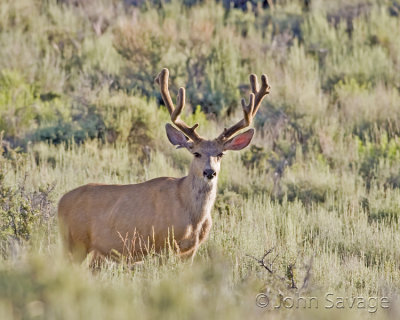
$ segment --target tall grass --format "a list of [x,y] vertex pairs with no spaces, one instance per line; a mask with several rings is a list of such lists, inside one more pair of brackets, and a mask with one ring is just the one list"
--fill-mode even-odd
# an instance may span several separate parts
[[[275,1],[271,9],[251,5],[244,11],[212,1],[190,3],[150,1],[131,6],[119,1],[61,1],[7,0],[0,3],[0,169],[0,319],[9,319],[156,318],[315,318],[365,318],[372,310],[350,308],[330,310],[323,307],[325,293],[346,297],[389,297],[390,309],[377,308],[375,318],[397,318],[400,312],[397,306],[400,283],[400,229],[399,67],[398,4],[394,1],[312,2],[308,7],[301,1]],[[241,152],[224,155],[210,237],[200,249],[192,265],[168,254],[147,258],[142,265],[130,266],[109,261],[94,275],[88,269],[86,260],[82,266],[71,265],[62,255],[55,216],[57,200],[68,190],[89,182],[112,183],[135,183],[161,176],[184,176],[192,157],[184,150],[176,150],[169,144],[163,128],[169,118],[153,80],[162,67],[170,68],[172,99],[180,86],[187,87],[187,105],[184,116],[189,123],[198,122],[200,134],[213,138],[226,126],[242,117],[239,99],[249,95],[248,73],[268,73],[272,88],[255,121],[256,135],[252,146]],[[320,308],[260,308],[255,305],[256,294],[268,293],[271,305],[278,305],[284,297],[320,297]],[[266,260],[272,262],[272,275],[255,260],[273,247]]]

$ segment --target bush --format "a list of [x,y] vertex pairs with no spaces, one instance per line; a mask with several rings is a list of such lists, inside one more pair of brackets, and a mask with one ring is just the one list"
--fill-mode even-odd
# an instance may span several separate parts
[[387,135],[385,133],[379,137],[375,143],[367,140],[363,143],[360,139],[356,139],[358,146],[358,154],[360,163],[359,166],[359,173],[364,180],[368,189],[370,188],[372,182],[378,180],[383,185],[390,185],[394,186],[396,182],[396,176],[398,175],[399,169],[397,165],[400,159],[400,148],[397,139],[388,139]]
[[[382,84],[373,87],[371,83],[367,84],[361,85],[354,79],[350,79],[346,81],[339,81],[334,87],[335,98],[337,96],[337,107],[341,121],[348,126],[351,130],[363,139],[366,135],[371,136],[376,127],[389,129],[393,133],[397,133],[400,123],[399,113],[400,95],[396,89],[387,87]],[[379,108],[375,107],[380,104]]]
[[[39,227],[44,224],[52,225],[52,221],[54,217],[53,206],[52,201],[48,198],[52,191],[53,187],[48,186],[32,193],[25,189],[25,180],[13,187],[7,185],[6,181],[6,176],[13,166],[22,166],[24,161],[23,157],[11,149],[7,149],[7,153],[0,149],[0,244],[1,254],[4,256],[8,254],[8,245],[15,241],[19,243],[25,242],[31,239],[32,235],[37,232]],[[5,158],[4,155],[10,155],[9,159]],[[0,146],[2,141],[0,138]]]

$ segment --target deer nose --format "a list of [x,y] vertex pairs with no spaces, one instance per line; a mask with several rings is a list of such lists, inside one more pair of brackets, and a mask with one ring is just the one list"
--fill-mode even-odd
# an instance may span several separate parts
[[207,169],[203,171],[203,176],[209,178],[207,179],[211,179],[215,177],[216,176],[216,172],[214,170],[210,169]]

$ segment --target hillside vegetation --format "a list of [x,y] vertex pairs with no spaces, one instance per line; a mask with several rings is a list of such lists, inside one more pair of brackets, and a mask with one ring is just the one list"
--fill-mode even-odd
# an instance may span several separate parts
[[[236,8],[225,1],[76,1],[1,0],[0,8],[0,319],[209,319],[278,318],[365,319],[372,312],[374,319],[398,318],[400,313],[398,297],[400,285],[400,2],[364,0],[342,1],[244,1]],[[192,265],[169,254],[147,258],[141,266],[107,261],[102,269],[92,274],[86,265],[71,265],[62,255],[56,219],[56,206],[61,195],[77,186],[91,182],[110,183],[135,183],[161,176],[184,176],[192,157],[186,150],[176,150],[167,140],[164,127],[169,117],[154,79],[164,66],[170,69],[170,89],[174,97],[180,85],[186,88],[187,101],[185,117],[188,123],[199,123],[199,133],[212,139],[242,116],[239,99],[249,97],[249,73],[267,74],[272,88],[255,119],[256,136],[251,146],[240,152],[227,154],[223,159],[210,237],[200,249]],[[366,308],[325,309],[326,293],[339,297],[389,297],[390,309],[366,304]],[[319,308],[290,307],[290,301],[278,310],[270,310],[286,297],[320,297]],[[270,307],[256,307],[256,295],[264,291],[270,299]],[[265,261],[273,273],[256,262],[270,249]]]

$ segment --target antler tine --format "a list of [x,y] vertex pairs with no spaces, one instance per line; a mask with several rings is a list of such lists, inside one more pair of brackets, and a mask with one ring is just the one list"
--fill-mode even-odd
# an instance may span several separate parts
[[250,78],[251,89],[254,94],[256,94],[258,90],[259,85],[258,84],[258,80],[256,75],[251,73]]
[[244,116],[239,122],[227,129],[225,128],[223,132],[217,139],[218,140],[223,141],[228,139],[237,132],[244,128],[248,127],[252,123],[253,119],[257,112],[259,108],[264,97],[270,92],[270,88],[267,77],[264,73],[261,77],[261,86],[260,90],[256,74],[251,74],[250,79],[251,91],[249,104],[247,106],[244,99],[241,100]]
[[165,68],[158,74],[159,75],[155,78],[155,82],[160,85],[160,89],[163,100],[170,114],[172,114],[175,108],[174,107],[171,97],[169,93],[168,86],[169,70]]
[[258,85],[257,76],[253,74],[250,77],[250,81],[252,82],[252,77],[255,79],[254,84],[254,88],[252,83],[252,88],[253,92],[256,96],[255,97],[255,107],[253,111],[253,115],[254,117],[258,110],[264,97],[268,94],[269,94],[271,87],[269,86],[268,79],[267,75],[263,74],[261,77],[261,87],[258,91]]
[[202,139],[195,131],[198,126],[197,122],[193,127],[190,127],[183,121],[179,117],[185,105],[185,89],[182,87],[179,89],[177,101],[177,107],[175,108],[170,95],[168,87],[169,71],[168,69],[164,68],[156,78],[154,81],[160,85],[161,94],[164,102],[170,114],[172,123],[173,123],[184,133],[193,141],[198,141]]

